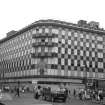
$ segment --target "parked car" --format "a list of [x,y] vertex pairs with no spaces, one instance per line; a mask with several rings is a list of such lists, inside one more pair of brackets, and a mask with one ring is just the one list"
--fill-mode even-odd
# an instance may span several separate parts
[[42,96],[45,101],[46,100],[51,100],[53,102],[56,100],[63,100],[61,101],[65,102],[67,97],[66,89],[62,88],[64,89],[57,88],[48,87],[44,88],[43,87]]

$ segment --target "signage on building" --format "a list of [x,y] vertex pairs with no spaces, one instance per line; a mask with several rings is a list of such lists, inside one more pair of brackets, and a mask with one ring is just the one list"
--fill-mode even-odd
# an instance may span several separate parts
[[32,80],[32,84],[37,84],[38,81],[36,80]]
[[87,86],[93,86],[93,83],[87,83]]

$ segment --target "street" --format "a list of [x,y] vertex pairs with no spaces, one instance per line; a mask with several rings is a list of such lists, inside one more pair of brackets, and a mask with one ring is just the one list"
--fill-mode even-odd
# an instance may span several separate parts
[[36,99],[33,98],[33,94],[31,93],[21,93],[21,96],[20,97],[14,96],[12,93],[11,97],[12,95],[12,100],[7,100],[9,101],[5,100],[7,101],[1,101],[6,105],[103,105],[95,102],[92,102],[88,100],[86,101],[82,101],[78,99],[73,97],[72,95],[71,98],[71,99],[66,101],[65,103],[61,101],[51,102],[45,101],[41,99],[36,100]]

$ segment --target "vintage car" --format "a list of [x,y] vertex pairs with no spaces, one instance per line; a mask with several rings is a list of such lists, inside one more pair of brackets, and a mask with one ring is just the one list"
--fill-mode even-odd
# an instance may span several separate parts
[[47,88],[43,88],[42,95],[43,99],[46,100],[51,100],[53,102],[56,100],[62,100],[64,103],[66,101],[67,95],[66,89],[62,88],[64,89],[58,88],[46,87]]

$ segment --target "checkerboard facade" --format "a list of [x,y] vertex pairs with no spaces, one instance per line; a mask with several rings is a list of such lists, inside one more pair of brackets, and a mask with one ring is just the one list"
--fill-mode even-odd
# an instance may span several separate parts
[[[45,33],[44,34],[49,34],[49,30],[53,37],[54,36],[51,41],[56,44],[51,49],[51,53],[55,53],[55,56],[49,58],[45,58],[45,61],[47,65],[46,71],[46,75],[54,75],[65,76],[82,77],[97,78],[104,78],[105,58],[104,46],[104,42],[105,38],[104,35],[100,35],[96,33],[87,32],[83,31],[76,30],[71,28],[72,29],[67,28],[57,27],[56,28],[52,26],[43,27],[45,28],[43,29],[48,31],[44,31]],[[38,27],[40,31],[40,28],[42,31],[42,27]],[[35,34],[37,34],[36,32]],[[35,60],[37,60],[36,58]],[[41,34],[40,35],[41,37]],[[46,38],[45,39],[46,41]]]
[[104,30],[99,30],[85,29],[84,27],[80,27],[76,25],[63,22],[59,21],[49,21],[45,20],[47,21],[40,21],[36,22],[21,30],[15,35],[7,37],[0,41],[0,73],[0,77],[5,79],[8,83],[8,80],[12,81],[12,78],[14,81],[17,77],[18,79],[23,78],[23,81],[30,78],[30,82],[33,78],[47,77],[51,79],[56,79],[55,82],[58,77],[63,78],[63,77],[69,80],[72,78],[82,78],[86,77],[96,79],[104,79],[105,77],[105,34]]

